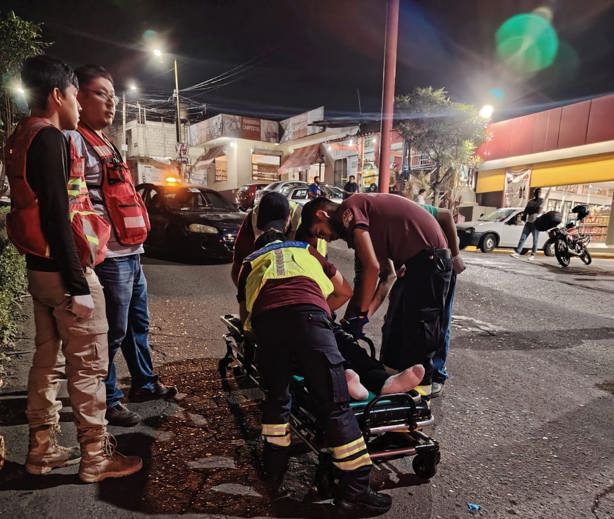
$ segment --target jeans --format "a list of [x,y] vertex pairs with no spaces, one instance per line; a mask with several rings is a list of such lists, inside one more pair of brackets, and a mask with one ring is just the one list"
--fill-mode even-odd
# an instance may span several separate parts
[[114,358],[117,351],[121,348],[131,376],[131,384],[133,389],[153,390],[157,378],[153,371],[153,366],[149,344],[149,317],[146,279],[140,261],[140,254],[113,258],[108,258],[95,269],[104,289],[107,317],[109,325],[108,339],[109,351],[109,363],[108,376],[105,382],[107,407],[112,407],[125,396],[118,386]]
[[440,383],[444,383],[449,377],[445,366],[450,345],[451,335],[451,329],[453,313],[453,308],[455,296],[456,278],[456,274],[453,272],[446,301],[442,323],[442,333],[443,337],[442,344],[433,357],[433,381]]
[[519,255],[523,248],[525,242],[529,235],[532,235],[533,242],[532,245],[532,254],[535,255],[536,253],[539,234],[540,231],[537,229],[534,223],[526,222],[524,226],[519,240],[518,245],[515,250]]

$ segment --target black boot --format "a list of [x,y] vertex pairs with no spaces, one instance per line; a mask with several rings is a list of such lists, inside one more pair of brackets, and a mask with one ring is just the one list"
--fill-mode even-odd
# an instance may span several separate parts
[[263,480],[266,494],[270,501],[277,501],[285,498],[289,496],[289,492],[284,485],[284,474],[266,474],[265,472]]
[[384,514],[391,508],[392,500],[390,496],[386,494],[376,492],[370,488],[363,494],[352,498],[346,497],[340,497],[335,500],[335,506],[340,515],[347,517],[369,517]]

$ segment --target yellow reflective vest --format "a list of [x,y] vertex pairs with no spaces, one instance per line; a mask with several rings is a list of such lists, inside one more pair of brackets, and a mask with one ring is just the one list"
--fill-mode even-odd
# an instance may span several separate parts
[[247,316],[244,329],[251,330],[251,316],[254,304],[262,288],[268,280],[283,279],[301,276],[309,278],[317,283],[326,299],[333,292],[334,288],[332,283],[325,273],[320,263],[308,250],[309,244],[298,241],[275,241],[256,251],[246,258],[243,263],[250,263],[251,269],[246,281],[245,293]]
[[[287,236],[291,241],[295,239],[296,232],[301,222],[301,213],[302,207],[294,201],[289,201],[290,207],[290,220]],[[251,218],[251,223],[255,238],[257,238],[262,232],[257,227],[257,220],[259,204],[252,209]],[[322,256],[326,257],[327,253],[327,243],[325,240],[318,238],[316,244],[316,249]]]

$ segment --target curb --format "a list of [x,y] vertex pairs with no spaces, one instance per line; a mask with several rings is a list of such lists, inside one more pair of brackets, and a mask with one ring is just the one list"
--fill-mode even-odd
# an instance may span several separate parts
[[[602,252],[595,251],[589,249],[592,258],[597,259],[607,259],[614,260],[614,253]],[[512,249],[495,248],[490,254],[511,254]],[[463,251],[468,252],[473,252],[483,254],[477,247],[473,246],[468,246],[463,249]],[[536,255],[540,256],[544,256],[544,252],[538,249]]]

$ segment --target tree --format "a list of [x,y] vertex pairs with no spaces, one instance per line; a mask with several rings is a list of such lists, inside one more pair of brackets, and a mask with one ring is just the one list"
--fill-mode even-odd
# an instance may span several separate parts
[[439,192],[443,189],[449,191],[456,187],[460,169],[463,165],[468,166],[476,165],[477,161],[475,150],[484,140],[487,121],[479,116],[478,109],[472,105],[453,102],[443,88],[438,89],[428,88],[416,88],[411,94],[396,97],[397,129],[413,149],[427,155],[434,164],[430,172],[430,185],[434,204],[438,205]]
[[[7,139],[14,127],[15,109],[12,99],[12,91],[22,65],[27,58],[41,54],[51,44],[42,41],[42,29],[41,25],[20,18],[12,11],[0,17],[0,127],[2,150],[2,163],[4,163],[4,151]],[[0,167],[0,193],[5,191],[5,178],[4,167]]]

